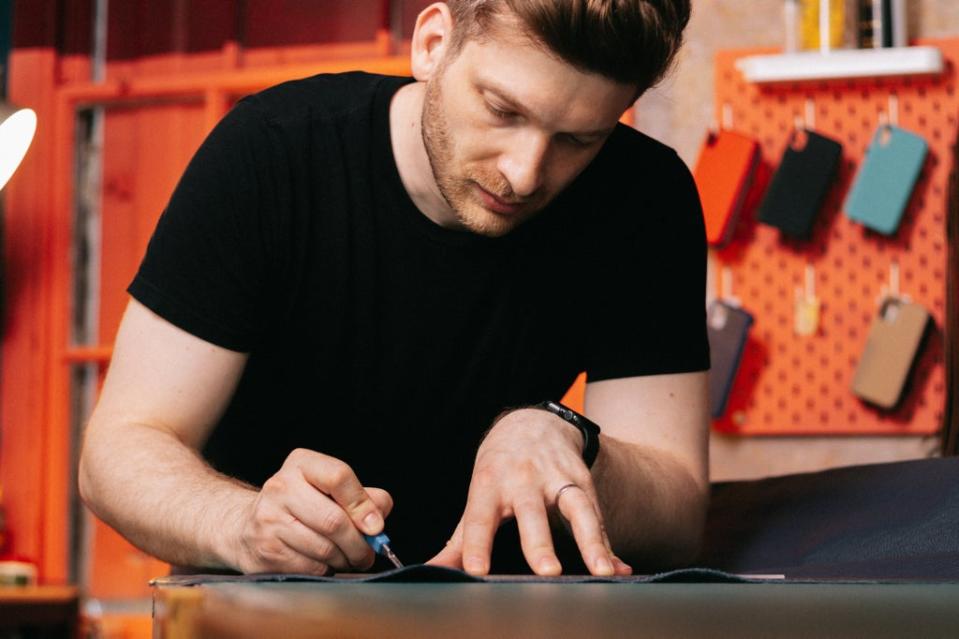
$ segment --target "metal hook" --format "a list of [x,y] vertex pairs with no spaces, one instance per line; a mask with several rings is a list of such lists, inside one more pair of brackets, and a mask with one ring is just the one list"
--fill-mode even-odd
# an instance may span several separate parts
[[733,127],[733,109],[731,103],[725,102],[722,106],[722,128],[726,130],[731,130]]
[[723,266],[721,272],[721,284],[720,297],[727,298],[731,298],[733,295],[733,276],[732,269],[727,266]]

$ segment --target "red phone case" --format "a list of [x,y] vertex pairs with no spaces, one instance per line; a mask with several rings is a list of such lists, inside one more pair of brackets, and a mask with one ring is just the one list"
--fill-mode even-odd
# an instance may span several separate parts
[[756,141],[728,130],[721,130],[717,133],[710,132],[703,144],[693,172],[702,202],[708,243],[712,245],[724,245],[731,239],[736,220],[742,208],[753,178],[759,158],[759,146]]

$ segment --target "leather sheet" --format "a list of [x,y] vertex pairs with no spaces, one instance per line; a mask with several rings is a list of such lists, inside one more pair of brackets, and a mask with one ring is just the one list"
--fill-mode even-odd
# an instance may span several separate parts
[[750,579],[707,568],[689,568],[648,575],[635,575],[624,577],[601,577],[586,575],[563,575],[556,577],[542,577],[534,575],[491,575],[487,577],[475,577],[460,570],[423,564],[417,564],[378,573],[352,573],[324,576],[289,574],[222,575],[216,574],[175,575],[154,580],[151,584],[157,586],[190,586],[217,583],[309,582],[328,583],[354,583],[361,582],[384,583],[700,583],[748,583]]

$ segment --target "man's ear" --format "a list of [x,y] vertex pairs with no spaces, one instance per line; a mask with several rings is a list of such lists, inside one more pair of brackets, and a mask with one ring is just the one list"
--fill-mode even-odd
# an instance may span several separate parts
[[453,23],[449,9],[445,2],[436,2],[425,8],[418,16],[411,42],[411,68],[413,77],[419,81],[426,81],[430,79],[441,65],[443,59],[448,52],[451,39]]

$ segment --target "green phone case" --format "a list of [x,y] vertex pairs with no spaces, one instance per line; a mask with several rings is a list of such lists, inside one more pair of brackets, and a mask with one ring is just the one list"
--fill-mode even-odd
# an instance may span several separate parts
[[895,126],[887,125],[878,128],[871,142],[845,202],[844,209],[849,218],[885,235],[891,235],[896,232],[926,158],[928,146],[924,139],[917,135]]

